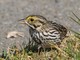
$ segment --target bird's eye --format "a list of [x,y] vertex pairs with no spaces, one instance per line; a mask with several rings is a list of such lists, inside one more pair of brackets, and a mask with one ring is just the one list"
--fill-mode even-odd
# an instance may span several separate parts
[[34,21],[35,20],[31,18],[30,21]]

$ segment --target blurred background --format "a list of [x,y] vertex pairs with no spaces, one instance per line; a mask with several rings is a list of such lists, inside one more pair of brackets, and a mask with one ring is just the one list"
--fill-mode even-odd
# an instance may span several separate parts
[[[13,45],[17,45],[18,48],[21,49],[19,46],[20,44],[23,48],[24,47],[28,44],[30,35],[29,36],[28,27],[21,24],[20,24],[18,20],[19,20],[28,16],[29,15],[33,14],[40,15],[44,16],[47,20],[53,21],[62,25],[63,25],[68,29],[73,29],[75,31],[80,32],[80,26],[72,20],[69,18],[71,17],[75,18],[73,14],[71,13],[74,12],[79,18],[80,16],[80,0],[0,0],[0,53],[2,50],[6,50],[7,48],[12,46]],[[19,31],[24,33],[25,35],[25,37],[19,37],[11,39],[12,38],[6,39],[7,33],[7,32],[11,32],[9,31]]]

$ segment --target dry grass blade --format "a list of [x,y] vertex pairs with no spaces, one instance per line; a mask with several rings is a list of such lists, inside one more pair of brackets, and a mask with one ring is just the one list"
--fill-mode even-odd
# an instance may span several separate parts
[[24,37],[24,33],[23,32],[15,31],[11,31],[7,33],[7,37],[5,38],[15,38],[19,36],[22,37]]
[[68,56],[68,54],[64,51],[58,47],[57,46],[53,46],[61,52],[59,53],[62,53],[64,57]]

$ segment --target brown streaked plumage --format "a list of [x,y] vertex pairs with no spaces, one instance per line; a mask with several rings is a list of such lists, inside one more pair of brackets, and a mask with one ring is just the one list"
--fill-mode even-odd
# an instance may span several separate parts
[[[45,18],[43,16],[37,15],[31,15],[27,17],[24,19],[25,22],[29,27],[30,34],[32,38],[39,46],[38,50],[39,49],[42,47],[44,47],[44,48],[49,46],[50,48],[51,45],[55,45],[53,46],[58,45],[59,45],[64,38],[65,38],[67,33],[67,29],[63,26],[54,22],[50,21],[49,21]],[[55,48],[56,48],[56,47],[55,46]]]

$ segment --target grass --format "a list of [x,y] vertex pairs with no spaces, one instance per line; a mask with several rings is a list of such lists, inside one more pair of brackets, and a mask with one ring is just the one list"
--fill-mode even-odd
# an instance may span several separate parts
[[[11,48],[10,47],[6,53],[4,50],[3,55],[3,59],[1,56],[0,60],[80,60],[80,33],[78,32],[74,32],[76,31],[70,30],[73,32],[69,33],[69,37],[65,38],[60,46],[60,49],[64,51],[66,54],[65,54],[62,52],[58,52],[57,50],[53,49],[46,49],[46,52],[42,51],[40,55],[38,55],[37,51],[36,47],[37,48],[36,46],[32,46],[30,50],[28,47],[27,47],[21,51],[20,51],[15,47]],[[73,15],[78,19],[75,19],[71,17],[70,18],[74,21],[80,25],[80,18],[78,17],[73,13]]]
[[[19,51],[16,47],[12,48],[11,48],[6,52],[4,52],[4,56],[7,56],[4,58],[0,58],[0,60],[50,60],[48,59],[57,60],[80,60],[80,39],[73,34],[71,32],[70,36],[64,39],[61,45],[61,49],[60,47],[61,50],[62,48],[63,52],[64,50],[67,55],[64,55],[61,51],[61,53],[56,50],[53,49],[49,50],[47,49],[45,53],[43,50],[39,56],[36,50],[36,52],[32,52],[32,49],[30,52],[27,48],[25,49],[21,50],[23,51]],[[10,52],[15,52],[15,54],[13,53]],[[6,55],[6,53],[7,53],[7,54]]]

